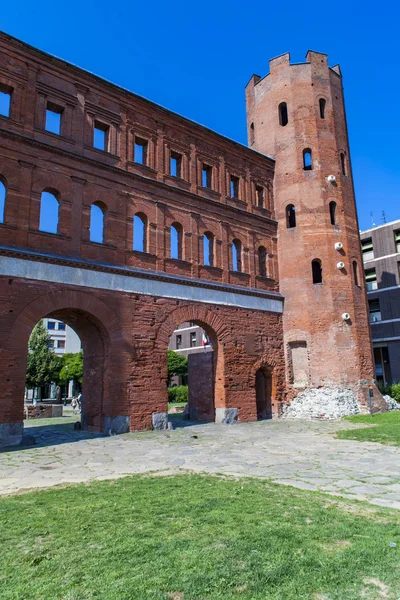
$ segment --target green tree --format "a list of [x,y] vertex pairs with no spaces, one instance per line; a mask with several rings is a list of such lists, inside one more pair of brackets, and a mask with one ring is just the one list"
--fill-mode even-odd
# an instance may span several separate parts
[[168,350],[168,385],[170,385],[171,380],[173,376],[179,376],[183,377],[187,376],[188,372],[188,361],[186,357],[175,352],[171,350]]
[[59,381],[63,384],[67,384],[69,380],[74,380],[76,382],[82,383],[83,371],[83,351],[76,353],[65,353],[62,358],[62,367],[59,374]]
[[50,337],[42,321],[38,321],[31,334],[28,344],[28,360],[27,367],[26,384],[28,388],[41,387],[52,382],[57,380],[58,378],[62,363],[62,359],[54,354],[50,349]]

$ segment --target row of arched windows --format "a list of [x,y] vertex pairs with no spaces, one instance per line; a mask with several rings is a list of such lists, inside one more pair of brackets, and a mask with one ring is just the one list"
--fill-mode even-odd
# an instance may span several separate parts
[[[296,210],[294,204],[289,204],[286,208],[286,228],[296,228]],[[335,201],[331,201],[329,204],[329,211],[330,221],[331,225],[336,225],[336,211],[337,205]]]
[[[281,102],[278,107],[279,118],[279,122],[281,126],[285,126],[289,123],[289,118],[288,107],[286,102]],[[321,98],[319,100],[319,104],[320,118],[325,120],[326,100],[327,99]]]

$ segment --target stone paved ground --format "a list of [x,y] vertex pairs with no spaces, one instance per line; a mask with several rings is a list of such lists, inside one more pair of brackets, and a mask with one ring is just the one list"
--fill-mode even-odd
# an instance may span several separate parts
[[359,427],[346,422],[269,421],[231,425],[197,424],[177,428],[173,431],[131,433],[114,437],[72,431],[71,418],[51,420],[62,425],[45,426],[47,422],[29,421],[26,433],[33,433],[39,442],[36,446],[4,451],[0,454],[0,495],[33,488],[45,487],[67,482],[84,482],[94,479],[111,479],[134,473],[157,472],[203,472],[269,478],[276,482],[310,490],[319,490],[333,494],[400,509],[400,448],[377,444],[335,439],[332,433],[339,429]]

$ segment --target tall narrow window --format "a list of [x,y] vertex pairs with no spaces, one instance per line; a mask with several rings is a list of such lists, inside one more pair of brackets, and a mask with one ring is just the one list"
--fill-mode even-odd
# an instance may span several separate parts
[[255,140],[255,134],[254,123],[253,121],[250,125],[250,135],[249,137],[250,145],[253,145]]
[[261,186],[256,186],[256,192],[257,206],[260,208],[264,208],[264,188]]
[[175,177],[180,178],[182,178],[182,155],[176,152],[172,151],[170,157],[170,174]]
[[324,119],[325,117],[326,100],[322,98],[321,97],[319,101],[320,115],[321,119]]
[[294,205],[291,204],[286,207],[286,220],[287,228],[295,228],[296,226],[296,214]]
[[303,150],[303,169],[306,170],[312,170],[312,153],[311,149],[307,148]]
[[147,219],[145,215],[139,213],[134,216],[133,239],[133,249],[142,252],[146,252],[147,242],[146,238],[147,236]]
[[258,248],[258,271],[260,276],[264,276],[264,278],[267,274],[266,265],[266,260],[267,254],[266,249],[263,245]]
[[40,231],[54,234],[58,234],[59,210],[59,202],[53,193],[48,192],[44,191],[41,196],[40,211],[40,222],[39,227]]
[[214,262],[214,235],[210,232],[206,232],[203,237],[203,245],[204,265],[209,266],[213,266]]
[[196,347],[197,345],[197,336],[196,332],[190,332],[190,347]]
[[182,259],[182,233],[183,233],[181,225],[177,223],[171,224],[170,233],[170,257],[176,259]]
[[0,223],[4,223],[5,221],[5,214],[6,194],[6,188],[0,179]]
[[47,105],[46,113],[45,130],[49,132],[53,133],[57,135],[61,135],[61,123],[63,108],[49,102]]
[[101,122],[95,121],[94,125],[93,142],[93,147],[100,150],[104,151],[108,151],[109,141],[109,127]]
[[377,277],[375,268],[371,269],[365,270],[365,275],[367,291],[372,291],[378,289]]
[[322,276],[322,268],[321,261],[318,259],[314,259],[312,262],[312,272],[313,284],[322,284],[323,281]]
[[241,272],[242,270],[242,245],[239,239],[234,239],[231,245],[232,253],[232,270],[237,272]]
[[286,126],[288,123],[288,110],[286,102],[283,102],[279,104],[279,122],[281,126]]
[[348,174],[346,172],[346,158],[344,153],[342,151],[340,154],[341,168],[342,174],[344,175]]
[[211,188],[212,186],[212,169],[211,165],[203,164],[202,169],[202,186],[207,188]]
[[372,238],[367,238],[369,239],[365,239],[361,240],[361,246],[363,259],[363,263],[371,260],[374,259],[374,251],[373,247]]
[[[394,231],[394,236],[396,251],[398,253],[400,253],[400,229]],[[1,205],[1,193],[0,195],[0,207]],[[1,208],[0,210],[0,215],[1,213]]]
[[358,266],[357,261],[353,261],[353,272],[354,282],[356,286],[359,286]]
[[335,225],[336,223],[336,209],[337,205],[336,202],[332,201],[329,203],[329,207],[330,219],[331,225]]
[[0,83],[0,115],[6,117],[10,117],[11,111],[11,102],[12,88]]
[[134,145],[134,162],[138,164],[147,165],[148,141],[141,138],[135,136]]
[[233,198],[239,198],[239,178],[235,176],[231,175],[230,178],[230,196]]
[[182,335],[176,335],[176,349],[178,350],[182,348]]
[[370,322],[373,323],[380,322],[382,319],[379,299],[376,299],[368,301],[370,318]]
[[103,243],[104,239],[104,211],[98,203],[91,204],[90,223],[90,241],[99,243]]

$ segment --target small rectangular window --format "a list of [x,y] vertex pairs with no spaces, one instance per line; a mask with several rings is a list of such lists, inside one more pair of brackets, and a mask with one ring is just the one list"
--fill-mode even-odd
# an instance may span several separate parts
[[48,328],[50,330],[55,330],[55,324],[56,326],[55,322],[51,321],[48,321],[47,329]]
[[59,322],[58,325],[58,330],[62,331],[60,330],[64,331],[66,327],[65,323]]
[[395,244],[396,248],[396,252],[399,253],[400,253],[400,230],[395,230],[397,231],[394,231]]
[[379,299],[377,299],[369,301],[369,305],[370,323],[374,323],[378,322],[382,320],[380,308],[380,304]]
[[256,186],[256,192],[257,206],[261,208],[264,208],[264,188],[261,186]]
[[65,349],[65,340],[58,340],[58,342],[57,347],[61,349]]
[[182,155],[178,153],[172,151],[170,157],[170,175],[178,178],[182,178]]
[[206,188],[211,188],[212,186],[212,167],[206,164],[203,164],[202,169],[202,186]]
[[142,139],[135,136],[134,147],[134,162],[140,164],[147,165],[147,156],[148,144],[147,140]]
[[176,335],[176,349],[181,349],[182,347],[182,335]]
[[370,291],[375,290],[378,288],[376,271],[375,269],[370,269],[365,271],[365,275],[367,290]]
[[108,139],[109,127],[102,123],[96,121],[94,125],[94,130],[93,147],[100,150],[104,151],[108,151]]
[[230,178],[230,196],[233,198],[239,198],[239,178],[235,176],[231,175]]
[[11,109],[11,100],[12,88],[9,87],[0,83],[0,115],[6,117],[10,117]]
[[49,132],[53,133],[57,135],[61,135],[61,121],[63,109],[59,107],[52,103],[47,103],[46,115],[45,130]]
[[364,262],[374,259],[374,253],[373,249],[372,238],[370,238],[361,241],[362,253]]
[[55,348],[54,347],[54,340],[49,340],[48,347],[51,349]]
[[192,348],[197,346],[197,339],[196,332],[191,332],[190,335],[190,347],[192,347]]

